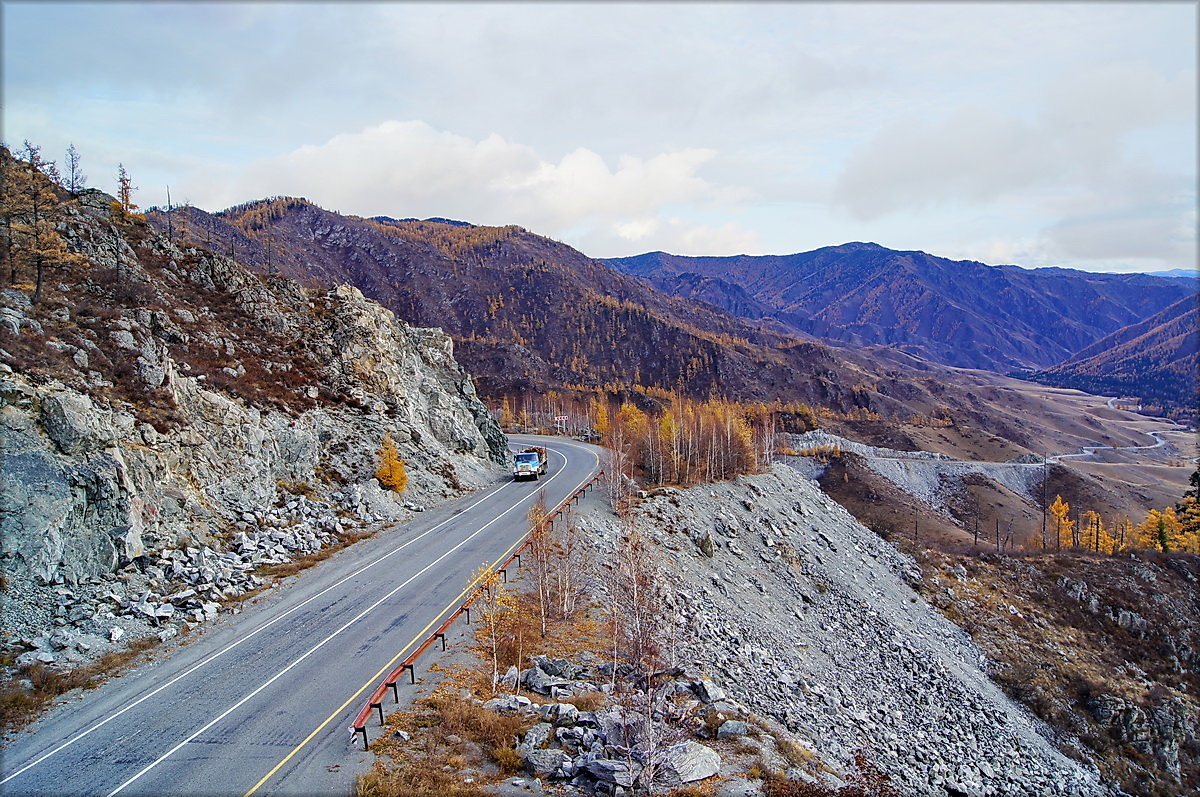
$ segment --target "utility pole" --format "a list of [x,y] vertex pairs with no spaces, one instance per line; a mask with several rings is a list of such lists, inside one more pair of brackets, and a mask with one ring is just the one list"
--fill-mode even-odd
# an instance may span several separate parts
[[1041,533],[1041,538],[1043,551],[1047,546],[1047,511],[1048,507],[1047,502],[1048,470],[1047,457],[1043,453],[1043,478],[1041,488],[1042,526]]
[[999,554],[1002,550],[1002,546],[1000,532],[1000,521],[998,515],[995,520],[995,540],[997,552]]
[[973,546],[978,548],[979,530],[979,517],[977,512],[974,519],[974,533]]
[[166,188],[167,206],[166,211],[168,226],[168,240],[173,242],[172,207],[169,185],[167,185]]

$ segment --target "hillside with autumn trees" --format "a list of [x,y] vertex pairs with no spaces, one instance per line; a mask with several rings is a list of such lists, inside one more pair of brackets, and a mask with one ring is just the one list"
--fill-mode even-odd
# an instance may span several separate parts
[[[494,402],[554,390],[633,401],[648,410],[676,396],[702,402],[710,399],[806,405],[846,416],[857,413],[887,421],[949,414],[960,424],[1012,442],[1013,456],[1047,443],[1069,447],[1078,437],[1036,419],[1056,416],[1056,409],[998,385],[986,375],[945,368],[894,349],[831,347],[780,329],[777,323],[739,318],[711,304],[669,296],[564,244],[514,226],[484,227],[446,220],[403,220],[349,216],[326,210],[302,198],[279,198],[246,203],[212,215],[191,206],[146,214],[151,223],[181,240],[217,250],[261,272],[289,277],[311,285],[352,284],[411,324],[444,327],[456,340],[456,354],[475,378],[480,393]],[[1066,423],[1085,429],[1086,419]]]
[[1197,354],[1200,348],[1200,299],[1194,294],[1183,298],[1148,318],[1117,330],[1053,367],[1030,375],[1031,379],[1051,385],[1073,388],[1097,394],[1139,397],[1143,406],[1186,418],[1196,419],[1200,402],[1198,391]]

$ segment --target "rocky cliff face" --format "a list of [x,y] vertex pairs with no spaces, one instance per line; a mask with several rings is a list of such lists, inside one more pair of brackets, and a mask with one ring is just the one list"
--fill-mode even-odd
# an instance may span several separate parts
[[[233,261],[196,248],[182,249],[136,220],[113,224],[106,198],[93,194],[65,205],[60,229],[66,242],[87,261],[53,271],[43,302],[34,306],[20,285],[0,294],[0,534],[7,587],[4,629],[8,637],[33,634],[49,619],[31,608],[39,601],[29,584],[87,585],[133,563],[137,569],[168,565],[172,550],[182,555],[178,573],[229,550],[236,534],[256,534],[260,526],[288,526],[291,536],[270,542],[281,550],[243,557],[243,570],[324,544],[350,523],[397,517],[491,480],[507,456],[506,441],[453,355],[452,340],[440,330],[412,328],[350,286],[309,293],[287,280],[256,276]],[[402,494],[383,490],[374,477],[382,441],[390,435],[408,469],[408,487]],[[225,573],[225,586],[243,589],[254,584]],[[9,611],[14,601],[28,603],[27,612]],[[159,572],[162,590],[172,574]],[[239,538],[237,547],[259,547]]]

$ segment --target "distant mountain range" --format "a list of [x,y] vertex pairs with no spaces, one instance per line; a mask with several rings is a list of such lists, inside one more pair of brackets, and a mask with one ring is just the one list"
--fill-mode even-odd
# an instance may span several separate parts
[[1190,269],[1178,268],[1176,269],[1164,270],[1145,273],[1151,276],[1156,276],[1172,278],[1177,278],[1193,280],[1200,280],[1200,272],[1196,269]]
[[1187,281],[1136,274],[1101,274],[1061,268],[1026,269],[1015,266],[991,266],[971,261],[954,261],[917,251],[894,251],[872,243],[850,243],[792,255],[772,256],[688,257],[657,252],[603,261],[672,295],[703,300],[746,318],[768,320],[799,333],[855,345],[889,345],[939,363],[1004,372],[1044,369],[1068,359],[1101,338],[1131,324],[1139,323],[1196,290]]
[[[260,271],[278,273],[311,285],[351,283],[413,325],[443,327],[456,338],[456,354],[476,379],[480,392],[491,397],[572,387],[618,391],[640,388],[676,391],[699,399],[713,396],[770,401],[779,396],[825,406],[851,407],[868,376],[818,344],[804,344],[701,303],[673,298],[559,243],[516,227],[478,227],[448,220],[409,221],[380,217],[367,219],[330,212],[303,200],[290,198],[248,203],[213,215],[190,207],[174,213],[173,225],[185,225],[189,237],[222,251]],[[166,222],[163,213],[148,216],[160,229]]]
[[[299,198],[254,201],[213,215],[192,207],[173,212],[171,223],[189,237],[263,272],[281,274],[312,285],[352,283],[414,325],[443,327],[456,339],[456,354],[475,377],[481,393],[493,397],[560,388],[639,392],[665,390],[701,398],[717,396],[757,401],[780,399],[846,410],[861,408],[896,416],[949,406],[984,412],[965,384],[971,380],[932,363],[1007,371],[1045,371],[1116,331],[1151,317],[1194,292],[1186,281],[1139,275],[1092,274],[1064,269],[1029,270],[952,261],[918,252],[897,252],[872,244],[851,244],[783,257],[689,258],[657,253],[610,261],[596,261],[568,246],[516,227],[482,227],[447,219],[362,218],[330,212]],[[159,228],[168,223],[164,213],[148,214]]]

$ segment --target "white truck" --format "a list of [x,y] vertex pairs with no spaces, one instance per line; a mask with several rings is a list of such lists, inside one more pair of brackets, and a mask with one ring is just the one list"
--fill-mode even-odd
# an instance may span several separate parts
[[533,446],[516,453],[514,459],[513,476],[515,481],[527,479],[537,480],[539,476],[547,474],[548,456],[547,449],[543,447]]

